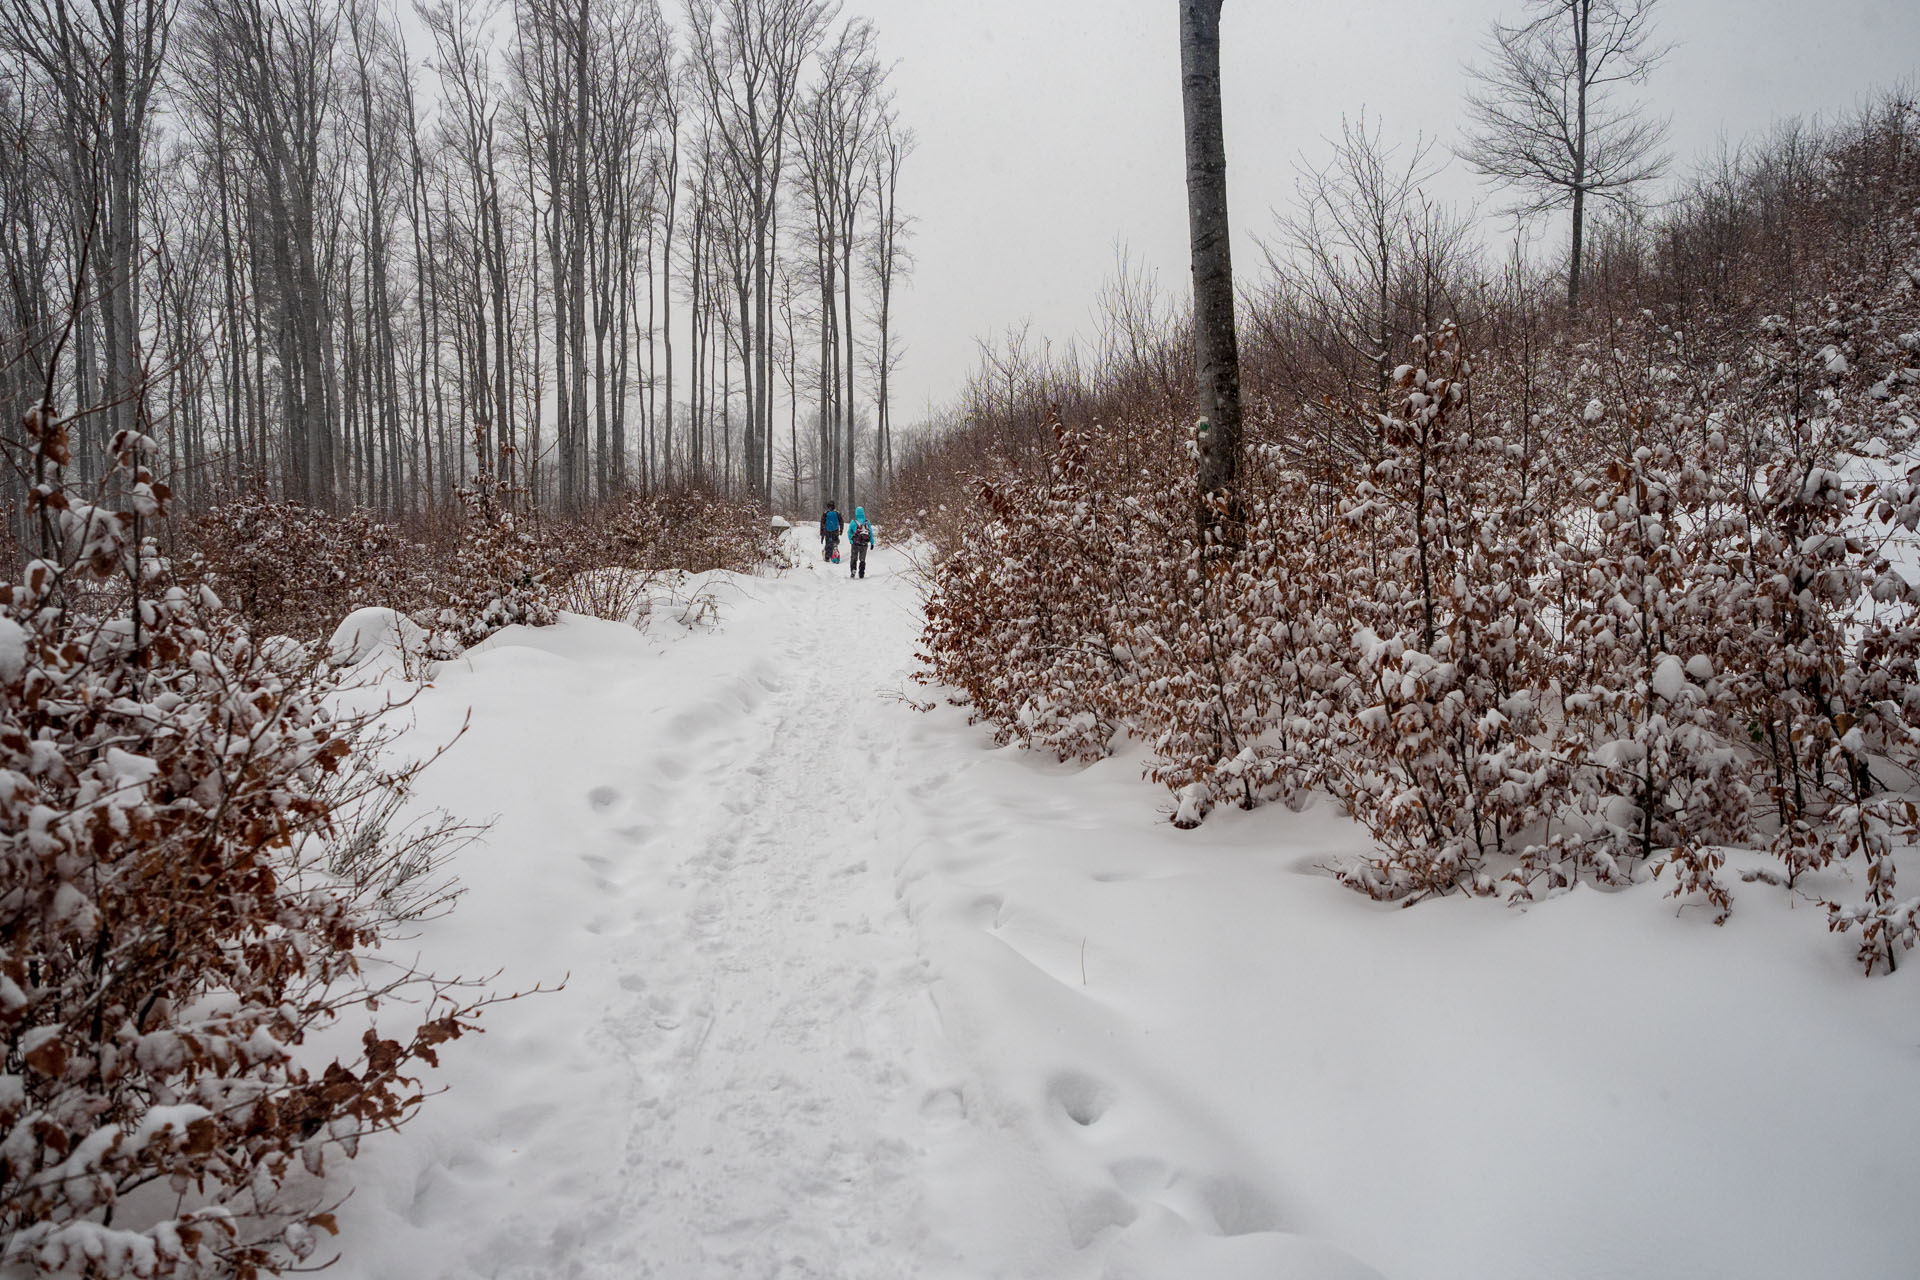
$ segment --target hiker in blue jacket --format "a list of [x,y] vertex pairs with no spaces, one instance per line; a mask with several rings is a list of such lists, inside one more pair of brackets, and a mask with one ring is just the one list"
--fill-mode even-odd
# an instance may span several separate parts
[[857,506],[848,533],[848,540],[851,551],[849,576],[864,578],[868,551],[874,540],[873,528],[864,515],[864,508]]
[[842,524],[842,520],[835,501],[829,500],[820,525],[820,532],[823,544],[823,559],[829,561],[835,560]]

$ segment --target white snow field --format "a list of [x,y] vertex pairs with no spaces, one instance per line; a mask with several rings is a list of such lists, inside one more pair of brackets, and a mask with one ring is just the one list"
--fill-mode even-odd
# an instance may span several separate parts
[[1359,830],[1328,808],[1218,813],[1195,833],[1174,830],[1135,756],[1076,770],[993,744],[959,709],[909,706],[918,603],[899,551],[878,549],[865,582],[809,560],[779,578],[716,578],[718,621],[688,628],[658,608],[647,631],[580,618],[504,633],[441,672],[412,708],[422,746],[470,729],[423,780],[427,802],[497,823],[457,864],[469,893],[411,944],[430,968],[567,988],[490,1010],[484,1034],[446,1047],[436,1095],[406,1130],[365,1143],[342,1218],[340,1277],[824,1277],[1413,1280],[1892,1277],[1920,1275],[1920,953],[1893,977],[1864,980],[1814,904],[1763,884],[1740,884],[1725,928],[1651,884],[1612,894],[1580,889],[1522,911],[1465,899],[1394,910],[1337,887],[1316,866],[1364,846]]

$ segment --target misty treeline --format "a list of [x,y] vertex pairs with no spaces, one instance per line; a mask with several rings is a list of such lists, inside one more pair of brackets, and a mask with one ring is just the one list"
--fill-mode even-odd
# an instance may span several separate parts
[[1126,263],[1108,291],[1097,351],[1056,355],[1013,333],[992,343],[947,429],[907,458],[892,500],[936,542],[923,651],[928,679],[954,688],[1005,739],[1089,760],[1134,737],[1185,826],[1217,806],[1332,795],[1372,833],[1376,853],[1333,870],[1371,896],[1406,901],[1462,890],[1523,900],[1581,881],[1612,885],[1657,875],[1719,920],[1731,909],[1735,879],[1780,885],[1826,904],[1833,929],[1855,932],[1866,968],[1890,968],[1919,937],[1920,899],[1896,891],[1894,853],[1920,830],[1911,789],[1920,772],[1920,483],[1910,474],[1920,406],[1920,109],[1898,94],[1829,127],[1787,124],[1747,146],[1723,148],[1653,213],[1624,213],[1590,226],[1578,291],[1565,287],[1566,266],[1480,248],[1465,217],[1423,196],[1431,155],[1354,124],[1269,238],[1266,270],[1241,288],[1244,537],[1233,556],[1203,559],[1196,547],[1189,321]]
[[[8,334],[0,414],[14,423],[49,390],[57,406],[99,408],[74,426],[75,480],[93,483],[117,433],[137,429],[161,443],[154,466],[189,513],[241,488],[322,510],[364,509],[387,521],[437,516],[482,471],[516,510],[565,515],[625,492],[694,485],[744,497],[852,496],[892,462],[887,383],[900,353],[890,301],[908,263],[897,181],[913,140],[896,115],[874,29],[824,0],[695,0],[669,13],[655,0],[426,0],[398,7],[380,0],[0,0],[0,331]],[[25,480],[6,481],[19,535]],[[55,361],[55,339],[70,318],[75,330]]]

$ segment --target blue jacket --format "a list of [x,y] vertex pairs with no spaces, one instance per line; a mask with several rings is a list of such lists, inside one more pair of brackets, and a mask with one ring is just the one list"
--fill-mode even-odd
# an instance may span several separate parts
[[865,517],[863,507],[856,507],[849,535],[850,542],[860,543],[860,532],[864,527],[866,543],[870,544],[875,541],[872,527]]

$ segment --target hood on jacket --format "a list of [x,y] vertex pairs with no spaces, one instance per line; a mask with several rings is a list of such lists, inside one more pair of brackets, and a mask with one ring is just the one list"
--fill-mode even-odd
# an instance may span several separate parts
[[854,518],[857,521],[865,521],[864,507],[855,507]]

